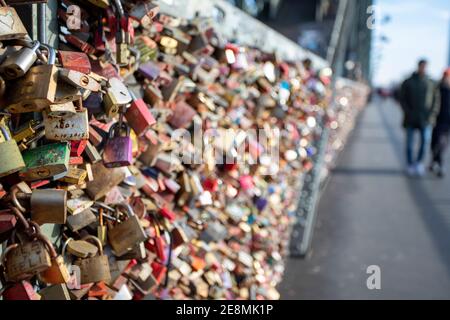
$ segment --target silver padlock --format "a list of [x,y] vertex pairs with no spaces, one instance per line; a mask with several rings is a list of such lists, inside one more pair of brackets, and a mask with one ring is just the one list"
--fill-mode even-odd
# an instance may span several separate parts
[[78,88],[88,90],[92,92],[98,92],[100,89],[100,84],[92,78],[85,74],[78,71],[63,68],[59,68],[59,78],[69,84]]
[[5,79],[9,80],[16,79],[25,75],[26,73],[32,66],[36,61],[38,57],[36,53],[40,46],[40,43],[37,41],[30,42],[26,41],[28,42],[23,42],[23,47],[20,49],[7,56],[6,60],[1,64],[0,68],[0,72]]
[[106,92],[103,103],[104,103],[105,112],[108,117],[112,117],[116,115],[119,111],[120,107],[124,106],[132,102],[132,98],[129,91],[125,85],[120,79],[116,78],[111,78],[108,82],[108,86]]

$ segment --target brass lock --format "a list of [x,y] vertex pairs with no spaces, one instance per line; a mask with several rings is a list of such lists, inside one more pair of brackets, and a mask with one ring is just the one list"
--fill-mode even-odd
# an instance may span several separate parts
[[16,141],[11,138],[8,131],[4,126],[0,126],[0,130],[2,134],[6,141],[1,143],[0,144],[0,178],[11,174],[19,171],[25,168],[25,164],[23,158]]
[[52,116],[45,112],[44,113],[43,121],[45,128],[45,135],[48,140],[67,141],[72,141],[85,140],[89,139],[89,128],[88,113],[86,108],[73,114],[72,113],[68,113],[63,116]]
[[108,82],[108,86],[106,90],[106,94],[103,101],[105,112],[108,117],[113,117],[117,115],[120,110],[120,107],[126,106],[127,104],[131,103],[132,99],[128,89],[120,79],[116,78],[111,78]]
[[46,48],[48,52],[48,59],[47,64],[35,66],[30,68],[24,77],[12,82],[9,88],[10,96],[9,95],[7,110],[13,113],[38,112],[44,109],[55,102],[57,83],[57,74],[58,70],[56,66],[54,65],[56,57],[54,49],[42,44],[40,48]]
[[[50,242],[43,241],[43,238],[37,236],[40,231],[34,226],[29,225],[25,232],[25,237],[29,238],[29,241],[20,244],[16,243],[12,244],[11,249],[4,252],[2,259],[4,265],[6,270],[6,277],[8,281],[18,282],[19,281],[28,279],[46,270],[52,266],[51,258],[49,253],[52,249]],[[16,232],[11,238],[15,239]]]
[[39,274],[39,278],[44,282],[48,284],[61,284],[69,282],[70,275],[69,271],[65,264],[64,260],[62,256],[57,254],[53,246],[47,237],[46,237],[40,232],[39,227],[35,222],[29,222],[37,231],[36,238],[44,242],[49,250],[51,261],[51,266]]
[[84,259],[79,259],[75,261],[75,265],[79,266],[81,273],[81,284],[93,283],[101,281],[109,282],[111,278],[108,256],[103,254],[103,248],[100,241],[97,237],[92,236],[88,236],[83,238],[84,241],[90,241],[96,244],[98,248],[98,255]]
[[81,72],[73,70],[61,68],[59,70],[59,78],[64,81],[71,85],[80,89],[88,90],[92,92],[97,92],[101,89],[100,84],[91,77]]
[[26,29],[16,11],[13,7],[9,7],[4,0],[1,0],[0,3],[1,4],[0,11],[0,41],[15,39],[25,38],[29,35]]
[[18,187],[14,186],[11,190],[11,195],[12,201],[21,212],[25,213],[26,209],[21,205],[18,199],[25,199],[29,201],[31,212],[31,219],[39,225],[48,224],[66,224],[67,208],[67,191],[58,189],[35,189],[31,194],[19,193]]
[[146,240],[147,236],[145,232],[142,227],[138,217],[134,213],[130,205],[129,204],[121,203],[116,206],[115,212],[118,219],[120,214],[119,208],[123,209],[127,212],[128,218],[124,221],[114,226],[108,230],[108,239],[113,250],[116,256],[121,256],[134,248],[134,246],[141,242]]

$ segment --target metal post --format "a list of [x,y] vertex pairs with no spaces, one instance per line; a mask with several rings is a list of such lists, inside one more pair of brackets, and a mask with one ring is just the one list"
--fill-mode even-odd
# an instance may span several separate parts
[[46,3],[40,3],[37,5],[38,10],[37,14],[38,22],[38,40],[42,43],[48,43],[47,40],[47,29],[46,8]]

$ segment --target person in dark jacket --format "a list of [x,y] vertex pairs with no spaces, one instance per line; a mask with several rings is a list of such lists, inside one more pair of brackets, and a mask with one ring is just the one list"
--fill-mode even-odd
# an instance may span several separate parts
[[[439,108],[440,102],[438,86],[426,75],[427,61],[421,60],[418,65],[418,70],[410,77],[403,82],[400,92],[400,103],[404,113],[404,119],[403,124],[406,131],[406,135],[407,173],[411,176],[415,175],[422,176],[425,174],[425,167],[423,164],[431,135],[431,129],[434,124]],[[414,135],[417,130],[420,134],[420,147],[416,157],[414,154],[414,148],[415,142]]]
[[433,130],[432,139],[432,153],[433,157],[430,170],[435,173],[438,177],[442,178],[446,175],[443,166],[443,155],[447,148],[450,134],[450,67],[444,73],[443,77],[440,84],[440,94],[441,104],[439,113],[437,117],[435,126]]

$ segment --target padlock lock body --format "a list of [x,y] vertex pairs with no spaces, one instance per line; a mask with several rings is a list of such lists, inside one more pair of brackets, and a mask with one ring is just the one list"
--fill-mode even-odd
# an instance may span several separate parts
[[138,136],[143,136],[151,126],[156,123],[156,121],[148,108],[147,104],[141,99],[136,99],[138,100],[133,101],[125,114],[125,117],[128,123]]
[[51,266],[40,274],[40,279],[48,284],[60,284],[67,283],[70,278],[70,274],[68,269],[62,256],[58,256],[51,261]]
[[64,117],[69,115],[67,114],[74,114],[77,112],[75,107],[72,101],[69,102],[60,104],[52,104],[45,110],[45,114],[52,117]]
[[64,142],[65,143],[58,143],[41,146],[33,149],[26,150],[23,154],[24,161],[27,167],[18,174],[26,181],[33,181],[47,179],[63,174],[69,170],[70,147],[68,143]]
[[11,140],[0,143],[0,178],[11,174],[19,171],[25,168],[25,163],[16,141],[14,140]]
[[69,84],[61,80],[57,82],[57,88],[55,92],[55,96],[54,101],[55,104],[64,104],[70,102],[77,101],[82,98],[82,94],[80,90],[72,85]]
[[126,43],[118,43],[117,46],[117,51],[116,56],[117,56],[116,60],[119,65],[125,65],[129,63],[130,56],[129,45]]
[[50,256],[45,245],[42,241],[30,241],[18,246],[19,247],[13,249],[7,254],[6,261],[6,277],[8,281],[16,282],[28,279],[35,275],[44,271],[51,266],[51,261]]
[[132,151],[132,139],[128,136],[123,137],[119,136],[108,139],[104,149],[103,158],[103,162],[106,168],[113,168],[127,166],[131,165],[133,160]]
[[94,180],[87,183],[86,191],[88,195],[91,199],[96,200],[100,199],[106,195],[112,188],[120,184],[125,178],[125,172],[123,168],[111,168],[111,169],[104,167],[103,162],[99,162],[92,165],[92,171],[94,175]]
[[65,224],[67,215],[67,191],[63,190],[55,189],[35,189],[31,195],[31,214],[32,220],[41,225],[50,223],[51,224]]
[[28,34],[26,29],[22,22],[15,9],[11,7],[0,7],[0,41],[25,38]]
[[68,113],[64,116],[52,116],[45,112],[44,113],[44,117],[45,135],[48,140],[67,141],[72,141],[85,140],[89,139],[89,130],[88,113],[87,108],[83,110],[75,113]]
[[96,221],[96,217],[95,216],[90,209],[87,209],[75,215],[70,215],[67,219],[67,225],[69,229],[73,232],[74,232],[78,231]]
[[142,227],[137,216],[133,215],[123,222],[118,224],[108,231],[108,239],[113,249],[116,256],[121,256],[133,249],[134,246],[139,243],[146,240],[146,236],[145,232]]
[[51,104],[55,103],[56,90],[57,86],[57,67],[53,65],[41,65],[39,66],[35,66],[29,69],[25,76],[16,80],[11,83],[7,110],[13,113],[38,112],[43,110]]
[[59,60],[63,67],[72,70],[78,71],[86,74],[90,74],[92,67],[89,58],[86,53],[82,52],[66,51],[58,50],[58,54]]
[[132,100],[131,96],[127,88],[124,84],[120,79],[114,77],[109,79],[108,83],[109,87],[107,88],[103,103],[104,103],[105,113],[108,117],[114,117],[119,111],[119,107],[129,104]]
[[0,68],[0,72],[5,79],[9,80],[16,79],[25,75],[26,73],[33,65],[36,62],[37,58],[36,50],[26,47],[24,47],[19,50],[7,56],[6,60],[1,64]]
[[29,281],[24,280],[10,286],[4,291],[2,296],[5,301],[19,301],[36,300],[40,300],[40,296],[36,293],[33,287]]
[[98,255],[93,257],[84,259],[78,259],[73,263],[78,266],[79,266],[81,274],[81,284],[93,283],[101,281],[107,282],[111,280],[111,276],[108,258],[108,256],[104,255]]

